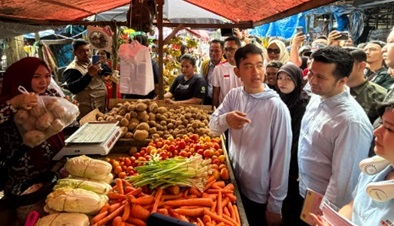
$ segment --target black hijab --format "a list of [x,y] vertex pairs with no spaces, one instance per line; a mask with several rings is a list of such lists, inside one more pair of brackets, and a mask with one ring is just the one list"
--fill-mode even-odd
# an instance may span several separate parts
[[278,88],[278,92],[282,100],[287,106],[290,112],[302,102],[301,94],[303,81],[303,73],[301,69],[295,65],[291,63],[287,63],[282,66],[279,70],[277,74],[277,78],[281,72],[285,72],[292,80],[295,85],[295,86],[294,90],[290,93],[286,94],[281,92]]

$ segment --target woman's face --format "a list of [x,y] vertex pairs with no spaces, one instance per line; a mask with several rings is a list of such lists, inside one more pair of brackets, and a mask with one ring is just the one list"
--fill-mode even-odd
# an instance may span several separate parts
[[105,63],[106,63],[108,59],[105,51],[101,50],[97,52],[99,53],[98,54],[100,57],[100,62]]
[[375,128],[374,135],[376,136],[375,141],[375,143],[374,152],[378,155],[384,158],[389,161],[393,166],[394,164],[394,112],[392,107],[391,107],[387,109],[383,115],[382,120],[383,123],[376,130]]
[[51,74],[49,70],[43,65],[39,65],[35,72],[31,82],[31,86],[33,91],[38,94],[40,94],[44,93],[47,89],[51,81]]
[[295,88],[295,85],[293,81],[290,76],[289,76],[284,72],[280,72],[277,79],[278,79],[277,82],[278,87],[282,93],[287,94],[291,93]]
[[280,55],[280,50],[278,46],[276,45],[278,44],[272,43],[267,49],[268,56],[270,61],[274,60],[278,60]]
[[194,75],[194,71],[195,67],[191,64],[190,60],[186,59],[183,59],[181,62],[181,73],[187,78],[189,78],[193,76]]
[[279,70],[279,68],[273,67],[267,67],[266,70],[266,83],[272,86],[276,86],[277,84],[277,73]]

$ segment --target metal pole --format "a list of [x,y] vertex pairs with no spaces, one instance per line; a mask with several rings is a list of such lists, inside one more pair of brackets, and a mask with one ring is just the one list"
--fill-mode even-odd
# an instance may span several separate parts
[[157,26],[159,34],[158,39],[159,46],[158,47],[158,52],[159,58],[158,62],[159,66],[159,98],[160,100],[164,99],[164,93],[163,74],[163,26],[163,10],[164,0],[156,0],[157,8],[157,17],[156,15],[157,21]]

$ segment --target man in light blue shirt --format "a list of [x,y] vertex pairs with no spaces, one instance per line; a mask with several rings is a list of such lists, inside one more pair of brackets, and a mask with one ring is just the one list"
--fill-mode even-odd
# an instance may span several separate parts
[[308,75],[309,84],[313,94],[307,107],[301,125],[298,154],[300,188],[300,195],[304,198],[307,187],[322,194],[332,203],[340,207],[352,201],[352,192],[355,188],[360,171],[358,165],[361,160],[367,157],[372,139],[373,128],[365,112],[357,102],[350,94],[349,89],[346,84],[353,67],[353,57],[345,50],[339,47],[330,46],[315,51],[312,55],[312,60]]

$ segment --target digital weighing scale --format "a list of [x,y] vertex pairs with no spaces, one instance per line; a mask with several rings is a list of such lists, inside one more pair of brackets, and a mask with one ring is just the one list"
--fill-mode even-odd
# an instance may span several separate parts
[[117,122],[88,122],[83,125],[75,132],[65,141],[66,144],[64,148],[54,156],[53,160],[61,160],[64,156],[77,155],[107,155],[117,141],[121,135],[121,130]]

